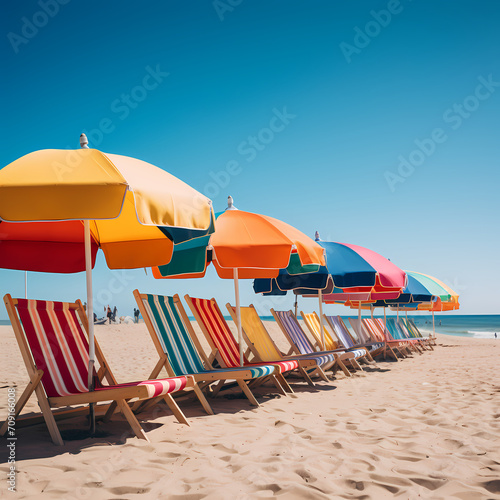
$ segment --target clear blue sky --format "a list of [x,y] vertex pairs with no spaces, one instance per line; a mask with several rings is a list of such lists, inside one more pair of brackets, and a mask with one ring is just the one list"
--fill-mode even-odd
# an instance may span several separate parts
[[[448,2],[424,0],[354,2],[249,0],[122,2],[39,1],[11,2],[3,8],[1,53],[3,70],[1,78],[2,142],[0,167],[36,149],[78,147],[79,134],[86,130],[93,148],[143,159],[167,170],[212,198],[216,211],[222,210],[230,193],[238,208],[267,214],[285,220],[311,236],[319,229],[323,239],[360,244],[379,252],[404,269],[421,271],[441,278],[461,293],[462,313],[498,313],[500,272],[499,190],[500,42],[500,3],[486,0]],[[203,280],[157,281],[140,269],[122,274],[107,270],[102,255],[94,272],[96,299],[118,305],[119,314],[131,314],[134,304],[131,292],[136,285],[143,291],[214,296],[222,303],[234,301],[232,284],[211,274]],[[32,273],[29,277],[30,297],[68,300],[86,296],[84,275],[62,276]],[[24,278],[22,272],[0,271],[0,293],[24,294]],[[242,283],[242,303],[258,302],[248,281]],[[292,297],[270,305],[289,307]],[[345,308],[331,306],[330,312],[346,312]],[[306,310],[317,304],[304,300]]]

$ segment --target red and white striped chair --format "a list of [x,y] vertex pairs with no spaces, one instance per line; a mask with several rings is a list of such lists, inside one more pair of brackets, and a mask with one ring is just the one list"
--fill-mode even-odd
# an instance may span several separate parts
[[[184,297],[212,350],[211,359],[216,358],[220,365],[225,368],[235,368],[240,366],[239,346],[235,339],[214,298],[210,299],[195,298],[185,295]],[[257,367],[263,370],[267,370],[266,376],[274,383],[282,394],[293,393],[293,390],[285,379],[283,374],[298,369],[299,365],[297,360],[279,360],[270,362],[258,363],[250,363],[245,355],[243,361],[243,366],[248,367]]]
[[[118,384],[111,371],[97,342],[95,342],[96,357],[99,367],[98,371],[94,371],[95,390],[90,393],[87,386],[88,374],[88,321],[81,301],[70,303],[20,299],[13,299],[8,293],[3,299],[15,333],[30,380],[26,388],[16,404],[15,411],[16,416],[20,413],[33,392],[35,392],[44,418],[53,441],[57,445],[62,445],[63,442],[51,408],[110,401],[112,402],[104,419],[109,419],[117,407],[122,412],[137,437],[149,440],[128,404],[128,400],[146,400],[161,397],[168,405],[179,421],[188,424],[186,418],[173,399],[170,394],[194,385],[194,379],[184,376]],[[0,429],[0,435],[4,435],[8,428],[7,419]]]

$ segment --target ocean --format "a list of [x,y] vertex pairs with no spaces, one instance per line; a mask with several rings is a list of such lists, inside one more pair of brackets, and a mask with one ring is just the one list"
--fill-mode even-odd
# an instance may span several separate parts
[[[500,315],[450,315],[435,313],[435,324],[436,332],[441,334],[479,338],[493,338],[496,332],[500,340]],[[417,326],[422,332],[432,332],[432,315],[408,315],[414,319]],[[261,316],[264,321],[274,321],[273,316]],[[10,325],[9,320],[0,320],[0,325]]]
[[[500,340],[500,315],[451,315],[435,313],[435,325],[436,333],[477,338],[494,338],[495,331]],[[407,316],[414,319],[417,326],[422,332],[432,333],[432,315],[409,315]],[[271,316],[263,316],[263,320],[273,321],[275,319]],[[375,317],[384,317],[379,315],[375,315]],[[363,316],[367,315],[365,310]],[[403,313],[400,317],[405,317]],[[345,321],[347,317],[343,317]]]

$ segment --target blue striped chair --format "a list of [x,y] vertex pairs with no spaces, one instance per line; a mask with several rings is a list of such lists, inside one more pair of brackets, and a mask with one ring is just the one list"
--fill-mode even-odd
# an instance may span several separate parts
[[296,317],[292,311],[277,311],[271,309],[272,314],[280,328],[290,344],[291,349],[288,354],[316,355],[329,356],[330,363],[322,368],[326,370],[340,367],[347,376],[352,376],[343,361],[349,359],[354,359],[354,354],[341,349],[333,351],[316,351],[302,329]]
[[362,347],[368,350],[372,359],[379,354],[383,353],[384,349],[384,344],[381,342],[372,342],[364,343],[362,342],[356,343],[351,335],[344,322],[340,316],[336,316],[324,315],[324,317],[339,339],[343,342],[346,347],[353,348],[358,348]]
[[[235,380],[252,405],[259,406],[258,402],[246,382],[274,375],[278,367],[267,365],[225,369],[214,369],[210,361],[207,357],[194,331],[178,296],[166,296],[147,294],[141,294],[138,290],[134,290],[134,295],[140,311],[159,355],[159,359],[149,378],[157,378],[163,368],[170,376],[192,375],[195,381],[194,390],[205,411],[209,414],[214,413],[202,390],[206,386],[218,381],[223,383],[228,380]],[[279,384],[280,393],[286,394]]]
[[[327,323],[326,321],[323,326],[323,332],[325,340],[325,344],[324,348],[327,350],[336,350],[341,349],[354,354],[354,359],[349,361],[351,368],[363,370],[358,361],[369,356],[370,361],[372,359],[366,348],[355,348],[352,340],[341,331],[339,336],[336,331],[332,329],[330,333],[326,327]],[[301,316],[313,338],[313,346],[319,350],[322,350],[321,335],[321,327],[320,320],[316,312],[308,313],[301,312]]]

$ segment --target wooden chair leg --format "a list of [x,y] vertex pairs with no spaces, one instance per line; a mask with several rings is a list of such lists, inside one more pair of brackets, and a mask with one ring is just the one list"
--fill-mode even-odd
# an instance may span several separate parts
[[[330,381],[326,375],[322,367],[318,366],[315,371],[317,372],[320,378],[327,382],[331,382]],[[337,357],[337,362],[340,361]]]
[[[25,389],[16,403],[14,413],[15,419],[20,413],[26,404],[30,397],[37,387],[40,381],[43,374],[43,370],[38,370],[35,375],[33,379],[29,382]],[[3,424],[0,429],[0,436],[3,436],[7,432],[8,426],[8,419]]]
[[293,389],[289,384],[282,373],[280,373],[276,375],[276,377],[279,381],[281,385],[286,392],[287,393],[294,394],[294,390]]
[[35,390],[37,396],[38,402],[40,407],[45,421],[50,434],[55,445],[60,446],[64,445],[64,443],[61,436],[44,391],[42,387],[38,385]]
[[194,391],[199,401],[203,407],[207,414],[212,415],[214,414],[213,410],[207,400],[201,389],[198,384],[197,382],[194,387]]
[[118,400],[117,405],[120,410],[128,422],[137,438],[145,440],[149,442],[149,440],[139,422],[126,401],[124,400]]
[[351,377],[352,375],[346,366],[340,358],[337,358],[337,365],[340,367],[343,372],[347,377]]
[[225,382],[224,380],[220,380],[215,386],[213,389],[212,395],[213,397],[217,397],[218,394],[222,388]]
[[237,382],[244,394],[246,395],[252,405],[256,406],[260,406],[260,405],[253,394],[248,387],[245,381],[239,380],[237,380]]
[[176,417],[179,422],[187,425],[188,426],[190,425],[182,411],[177,404],[170,394],[166,394],[162,397],[167,404],[172,412]]
[[300,364],[298,370],[309,386],[314,387],[315,384],[314,383],[307,372]]
[[360,371],[364,371],[362,367],[359,363],[357,359],[353,359],[352,361],[353,361],[356,368],[362,370]]
[[113,401],[109,406],[109,407],[104,416],[103,421],[104,422],[109,422],[113,414],[117,408],[117,405],[116,401]]
[[[275,374],[275,375],[271,377],[271,379],[273,383],[276,387],[281,395],[287,396],[287,395],[286,391],[282,385],[282,381],[279,376],[280,374]],[[285,380],[285,384],[288,385],[286,382]]]

